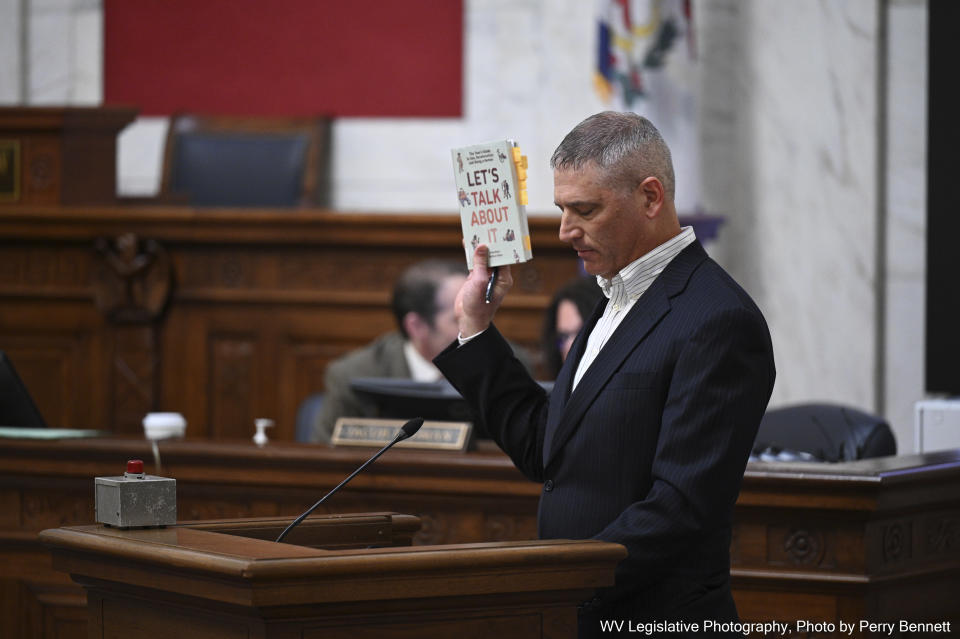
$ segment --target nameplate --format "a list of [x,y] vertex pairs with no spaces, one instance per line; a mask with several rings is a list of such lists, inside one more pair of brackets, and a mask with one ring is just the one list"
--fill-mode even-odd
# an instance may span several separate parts
[[[335,446],[356,446],[383,447],[394,439],[406,420],[374,418],[338,418],[330,442]],[[425,421],[419,431],[412,437],[397,444],[398,447],[455,451],[465,452],[470,442],[472,423],[468,422],[436,421]]]

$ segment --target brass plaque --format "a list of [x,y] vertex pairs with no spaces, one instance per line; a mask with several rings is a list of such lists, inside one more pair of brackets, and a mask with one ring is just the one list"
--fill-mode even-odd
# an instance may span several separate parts
[[[339,418],[336,423],[331,441],[334,446],[356,446],[383,447],[394,439],[406,420],[374,418]],[[458,451],[462,452],[467,450],[471,439],[472,424],[468,422],[436,421],[425,421],[419,431],[411,438],[398,443],[397,447]]]
[[0,139],[0,201],[9,202],[19,201],[20,195],[20,185],[21,165],[20,144],[19,140],[9,139]]

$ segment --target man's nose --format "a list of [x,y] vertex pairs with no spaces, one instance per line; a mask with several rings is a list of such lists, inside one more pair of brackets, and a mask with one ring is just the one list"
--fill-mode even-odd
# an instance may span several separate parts
[[571,215],[563,211],[561,215],[559,233],[559,239],[563,242],[569,243],[580,235],[581,231],[577,225],[571,220]]

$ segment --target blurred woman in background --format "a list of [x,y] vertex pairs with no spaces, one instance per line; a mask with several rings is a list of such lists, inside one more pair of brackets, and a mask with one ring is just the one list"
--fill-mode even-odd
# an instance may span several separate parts
[[549,379],[555,379],[558,372],[583,324],[591,315],[596,304],[604,297],[595,277],[577,277],[558,290],[546,312],[542,334],[542,351],[544,355],[544,370]]

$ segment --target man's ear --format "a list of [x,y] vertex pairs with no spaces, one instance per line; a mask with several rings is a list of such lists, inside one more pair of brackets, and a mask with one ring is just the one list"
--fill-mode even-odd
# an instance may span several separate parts
[[655,219],[659,214],[665,201],[665,192],[662,182],[654,176],[650,176],[642,181],[638,186],[636,190],[636,195],[639,200],[645,215],[649,219]]
[[430,328],[422,317],[416,313],[411,311],[404,315],[402,321],[403,327],[411,342],[415,344],[419,342],[424,334]]

